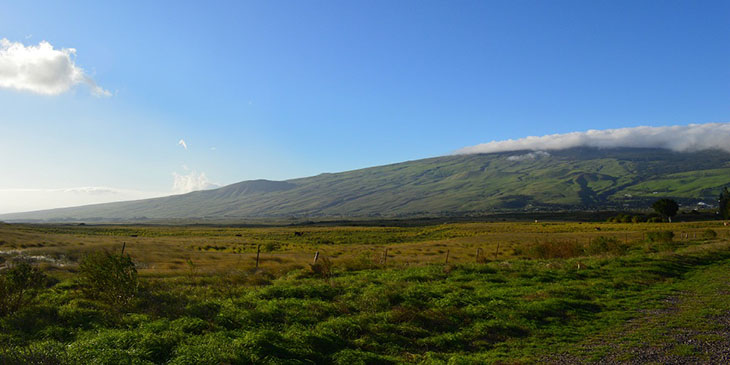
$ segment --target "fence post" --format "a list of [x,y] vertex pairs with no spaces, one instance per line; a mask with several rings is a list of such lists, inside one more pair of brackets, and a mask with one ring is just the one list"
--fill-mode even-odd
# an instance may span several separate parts
[[384,266],[387,262],[388,249],[387,246],[384,250],[383,256],[383,260],[382,261]]
[[314,257],[313,261],[313,265],[315,265],[317,263],[319,255],[319,251],[316,251]]
[[122,257],[124,254],[125,249],[126,245],[126,242],[123,242],[123,246],[121,252]]
[[481,252],[481,248],[477,248],[476,250],[476,254],[475,261],[477,263],[479,263],[480,254]]
[[261,244],[257,245],[256,262],[256,269],[258,269],[259,265],[259,260]]
[[496,248],[495,257],[496,260],[498,258],[499,252],[500,243],[499,240]]
[[445,264],[448,264],[449,254],[450,250],[447,250],[446,253]]

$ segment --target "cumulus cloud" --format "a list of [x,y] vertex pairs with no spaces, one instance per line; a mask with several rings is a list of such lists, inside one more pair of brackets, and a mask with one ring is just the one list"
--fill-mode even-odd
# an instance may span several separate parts
[[73,187],[75,188],[23,189],[0,189],[0,214],[16,212],[58,208],[101,203],[143,199],[169,195],[169,193],[161,192],[143,191],[105,187]]
[[178,145],[181,145],[186,151],[188,148],[186,142],[182,139],[181,138],[178,142]]
[[4,38],[0,42],[0,88],[4,88],[30,92],[47,95],[57,95],[68,91],[77,84],[84,84],[90,87],[92,94],[99,96],[111,96],[110,92],[98,86],[92,78],[80,67],[76,65],[74,61],[76,50],[72,48],[55,49],[49,42],[43,41],[36,45],[26,46],[19,42],[12,42]]
[[537,152],[532,152],[525,154],[519,155],[515,155],[507,157],[507,160],[512,161],[518,161],[533,160],[537,158],[544,157],[548,157],[551,155],[550,154],[544,151],[535,151]]
[[178,194],[188,193],[194,191],[210,189],[220,187],[220,185],[211,182],[204,173],[197,173],[196,171],[192,171],[188,174],[184,175],[173,172],[174,181],[173,186],[173,191]]
[[525,150],[539,151],[565,149],[575,147],[593,147],[602,148],[623,147],[646,148],[663,148],[675,151],[695,151],[711,149],[719,149],[730,152],[730,123],[709,123],[705,124],[693,124],[681,126],[672,126],[654,127],[644,126],[628,128],[600,130],[590,130],[583,132],[575,132],[564,134],[557,134],[542,136],[532,136],[513,140],[495,141],[463,148],[455,153],[460,154],[488,153]]

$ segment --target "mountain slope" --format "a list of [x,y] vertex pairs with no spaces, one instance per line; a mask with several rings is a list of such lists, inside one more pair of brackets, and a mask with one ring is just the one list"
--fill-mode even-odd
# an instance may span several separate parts
[[161,198],[23,213],[0,216],[4,220],[125,219],[219,218],[313,216],[343,216],[354,217],[377,216],[405,216],[425,214],[457,214],[492,211],[644,207],[658,197],[671,197],[687,203],[701,201],[713,203],[722,186],[730,185],[730,153],[716,150],[682,153],[659,149],[616,148],[610,149],[575,148],[547,153],[525,151],[449,156],[419,160],[344,172],[283,181],[245,181],[217,189]]

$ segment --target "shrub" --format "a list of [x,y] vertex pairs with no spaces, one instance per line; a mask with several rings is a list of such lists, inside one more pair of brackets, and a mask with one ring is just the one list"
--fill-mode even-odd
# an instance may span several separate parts
[[609,237],[602,236],[592,239],[589,244],[585,248],[586,254],[593,254],[610,253],[618,255],[624,254],[628,249],[628,245],[620,243],[618,239],[614,237]]
[[312,272],[316,275],[322,278],[328,278],[332,276],[332,271],[333,265],[331,261],[325,257],[320,257],[316,263],[310,265]]
[[261,248],[262,248],[262,251],[267,252],[272,252],[278,249],[279,249],[279,245],[276,243],[272,242],[268,242],[264,244],[263,244]]
[[674,233],[671,231],[657,231],[653,232],[647,232],[646,236],[648,241],[650,242],[654,242],[667,243],[672,242],[672,241],[674,237]]
[[355,257],[349,258],[344,259],[340,261],[338,266],[341,266],[342,269],[346,271],[354,271],[361,270],[372,269],[378,266],[378,260],[373,253],[369,251],[366,251],[359,254]]
[[707,240],[711,240],[717,238],[718,235],[717,232],[711,229],[706,229],[702,234],[702,238]]
[[31,302],[37,294],[37,289],[41,289],[46,281],[46,276],[37,268],[32,266],[26,262],[20,262],[3,271],[0,275],[0,316],[5,316],[15,312]]
[[47,341],[46,342],[36,343],[26,347],[17,347],[8,349],[0,349],[0,363],[5,365],[26,364],[44,364],[51,365],[68,363],[69,361],[63,344],[57,342]]
[[108,304],[118,304],[123,306],[127,304],[137,295],[138,289],[138,279],[136,267],[129,256],[115,254],[108,252],[96,252],[88,255],[82,260],[79,266],[79,273],[83,291],[88,297],[100,300]]
[[557,258],[567,258],[579,256],[583,255],[583,247],[576,242],[544,242],[540,243],[536,243],[526,248],[524,252],[528,257],[540,259]]

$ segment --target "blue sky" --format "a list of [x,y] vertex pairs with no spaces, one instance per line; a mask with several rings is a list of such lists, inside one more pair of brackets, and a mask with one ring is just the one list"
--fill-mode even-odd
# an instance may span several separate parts
[[[54,201],[27,205],[10,197],[81,187],[103,187],[140,192],[139,197],[172,193],[174,174],[221,185],[255,178],[286,179],[447,154],[465,147],[490,141],[584,130],[730,121],[730,3],[723,1],[274,1],[191,2],[20,1],[0,3],[0,38],[32,47],[45,40],[56,49],[75,48],[74,63],[111,96],[98,96],[83,82],[56,96],[0,87],[0,200],[0,212],[70,205]],[[87,203],[95,200],[87,197],[70,203]],[[184,138],[188,148],[177,145]]]

